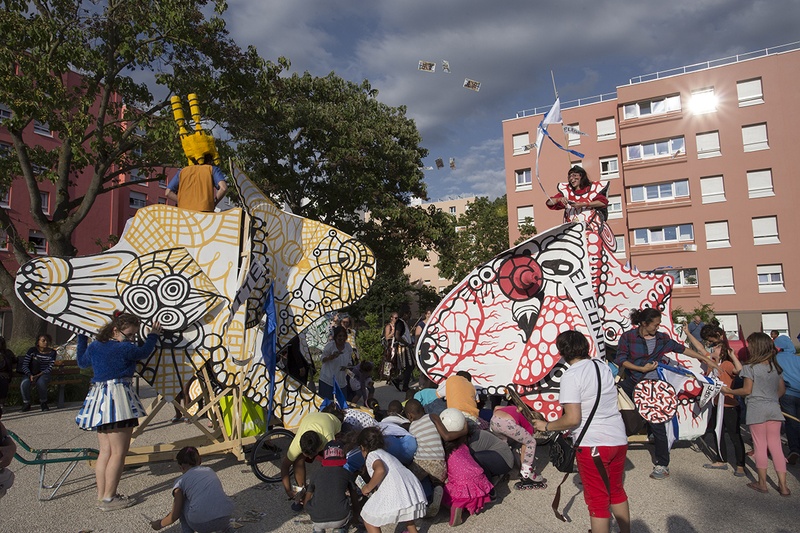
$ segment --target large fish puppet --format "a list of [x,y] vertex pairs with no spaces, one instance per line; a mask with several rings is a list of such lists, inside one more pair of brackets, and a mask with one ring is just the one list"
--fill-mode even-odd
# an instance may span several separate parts
[[[560,378],[567,366],[558,353],[554,340],[560,332],[571,329],[583,332],[590,341],[590,356],[603,357],[615,347],[622,332],[630,328],[630,310],[651,307],[662,310],[664,330],[675,336],[670,314],[672,280],[669,276],[643,273],[623,264],[613,255],[615,239],[603,221],[586,213],[517,245],[476,268],[443,299],[433,312],[417,343],[417,363],[421,370],[436,383],[462,369],[471,373],[474,384],[493,393],[503,393],[506,387],[513,387],[527,404],[551,420],[559,416],[560,408],[558,404]],[[678,415],[695,420],[699,415],[693,411],[684,389],[684,401]],[[699,371],[696,360],[673,353],[672,357],[679,365]]]
[[[207,214],[158,204],[141,208],[128,223],[117,245],[97,255],[70,258],[40,257],[27,262],[18,270],[15,289],[19,299],[38,316],[76,333],[93,335],[120,309],[142,317],[144,334],[154,321],[160,321],[166,331],[154,354],[138,368],[139,374],[170,400],[198,370],[207,365],[219,386],[240,385],[245,395],[266,408],[269,378],[255,341],[263,319],[266,295],[273,284],[278,349],[320,316],[356,301],[366,293],[375,276],[375,257],[364,244],[328,225],[287,213],[277,208],[244,173],[235,168],[232,176],[245,208]],[[275,413],[289,427],[296,425],[303,414],[318,407],[319,399],[293,379],[277,371]]]

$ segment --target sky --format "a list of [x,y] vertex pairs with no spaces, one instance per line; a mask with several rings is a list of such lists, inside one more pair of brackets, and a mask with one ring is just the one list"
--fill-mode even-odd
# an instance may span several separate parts
[[[430,155],[424,160],[427,189],[431,200],[460,196],[484,195],[494,198],[505,193],[502,135],[502,121],[525,109],[550,107],[555,99],[551,70],[562,102],[614,92],[617,86],[627,84],[632,77],[800,41],[800,0],[680,0],[631,2],[627,0],[504,0],[500,1],[476,0],[230,0],[224,17],[232,36],[240,46],[254,45],[263,58],[274,61],[281,55],[291,60],[291,71],[323,76],[331,72],[351,81],[369,80],[380,101],[392,106],[404,106],[415,121]],[[417,70],[419,60],[437,62],[435,74]],[[462,87],[465,77],[482,82],[479,93]],[[443,157],[446,168],[436,171],[434,159]],[[452,73],[442,73],[442,60],[448,60]],[[449,169],[448,160],[455,157],[456,170]]]

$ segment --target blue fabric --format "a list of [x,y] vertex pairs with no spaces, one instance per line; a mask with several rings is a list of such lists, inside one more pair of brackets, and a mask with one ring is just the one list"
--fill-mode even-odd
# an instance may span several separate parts
[[794,354],[796,353],[796,349],[793,343],[790,338],[786,335],[780,335],[773,340],[774,344],[780,353]]
[[780,352],[776,355],[776,359],[783,371],[782,375],[786,388],[786,395],[800,397],[800,356],[793,353]]
[[541,132],[557,147],[562,150],[572,154],[582,159],[586,156],[584,154],[571,149],[566,148],[553,139],[549,133],[544,125],[543,120],[539,126]]
[[267,424],[268,426],[272,417],[275,389],[275,378],[277,362],[277,352],[276,345],[277,341],[276,328],[276,316],[274,296],[274,283],[270,283],[270,286],[266,296],[264,305],[265,317],[265,328],[262,337],[262,342],[261,349],[263,361],[267,369],[269,378],[268,408],[267,411],[269,418]]
[[426,388],[420,390],[414,394],[414,399],[418,400],[423,406],[425,406],[436,400],[438,397],[436,392],[436,388]]
[[45,353],[40,353],[36,347],[32,347],[23,357],[22,368],[23,372],[27,376],[33,375],[30,369],[30,365],[34,359],[39,363],[40,372],[43,374],[49,374],[53,368],[57,354],[53,349]]
[[343,410],[348,408],[347,400],[345,392],[339,387],[338,383],[334,379],[333,388],[333,399],[339,409]]
[[[790,453],[800,453],[800,423],[787,417],[785,419],[785,431],[787,438],[787,442]],[[800,397],[795,396],[791,396],[787,394],[780,398],[780,403],[782,411],[787,414],[796,418],[800,418]]]
[[[400,461],[404,465],[408,466],[413,460],[417,447],[416,439],[410,435],[405,436],[384,436],[384,449]],[[355,473],[361,470],[365,464],[365,459],[359,448],[355,448],[347,454],[347,462],[344,468],[349,471]]]
[[87,346],[88,340],[85,335],[78,335],[76,357],[80,368],[92,367],[94,374],[92,382],[100,382],[127,377],[132,378],[136,369],[136,363],[148,357],[154,351],[158,337],[155,333],[150,333],[142,346],[132,342],[111,340],[104,342],[96,341]]
[[48,399],[48,387],[51,375],[45,374],[37,378],[35,382],[32,382],[28,376],[23,377],[20,388],[22,399],[24,404],[31,404],[31,389],[35,386],[38,392],[39,403],[47,403]]

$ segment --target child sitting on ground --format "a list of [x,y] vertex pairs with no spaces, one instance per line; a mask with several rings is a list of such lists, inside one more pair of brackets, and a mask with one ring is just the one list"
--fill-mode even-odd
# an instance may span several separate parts
[[369,498],[362,509],[361,515],[368,533],[380,533],[382,525],[404,523],[408,533],[418,533],[413,520],[423,517],[426,513],[427,501],[419,480],[392,455],[384,449],[384,436],[378,428],[366,428],[360,434],[358,440],[371,480],[361,488],[363,494]]
[[323,533],[330,528],[334,533],[345,533],[352,514],[351,509],[356,508],[356,490],[353,479],[353,475],[344,468],[347,460],[344,449],[338,442],[332,441],[324,448],[322,456],[322,469],[315,474],[306,490],[304,503],[313,524],[313,532],[318,533]]
[[[466,435],[455,440],[445,442],[444,447],[447,459],[447,480],[444,491],[443,503],[451,508],[449,526],[457,526],[461,524],[463,519],[462,514],[464,510],[473,515],[479,513],[490,500],[493,487],[479,464],[473,458],[466,443]],[[441,419],[443,424],[450,432],[464,431],[467,424],[466,418],[461,411],[453,408],[449,408],[442,412]]]
[[520,454],[521,458],[520,481],[515,484],[516,490],[542,489],[547,487],[545,479],[539,474],[534,471],[536,442],[533,435],[534,429],[526,418],[518,410],[516,406],[500,406],[495,408],[490,424],[491,431],[503,440],[510,439],[521,444]]
[[161,519],[152,521],[151,526],[155,531],[168,526],[180,519],[183,533],[195,532],[200,533],[208,533],[227,530],[234,507],[233,503],[223,490],[220,480],[212,469],[201,466],[201,459],[196,447],[184,447],[178,453],[176,459],[183,474],[175,483],[172,491],[173,497],[173,506],[168,515]]

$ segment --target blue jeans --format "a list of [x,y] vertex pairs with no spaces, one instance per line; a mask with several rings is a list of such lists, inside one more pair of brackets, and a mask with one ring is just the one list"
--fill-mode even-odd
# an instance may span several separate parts
[[[789,453],[796,453],[800,454],[800,423],[787,417],[785,421],[785,430],[787,438]],[[780,404],[783,412],[797,418],[800,418],[800,397],[785,394],[780,400]]]
[[31,389],[34,384],[38,392],[39,403],[47,403],[48,393],[48,387],[50,380],[50,374],[43,374],[38,377],[35,382],[31,382],[30,377],[27,375],[23,377],[20,388],[22,399],[24,404],[31,404]]

